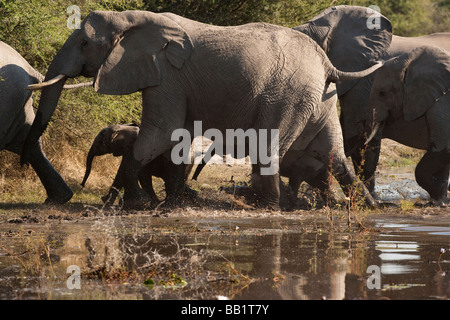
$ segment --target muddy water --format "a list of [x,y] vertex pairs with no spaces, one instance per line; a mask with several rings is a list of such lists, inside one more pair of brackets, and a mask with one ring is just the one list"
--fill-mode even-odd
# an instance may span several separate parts
[[[447,299],[450,295],[450,224],[445,214],[431,217],[412,217],[379,215],[364,218],[365,231],[349,230],[336,216],[333,224],[326,218],[307,213],[275,216],[235,215],[228,217],[215,216],[201,217],[101,216],[90,220],[74,222],[60,221],[41,225],[29,224],[0,224],[0,299],[218,299],[353,299]],[[440,255],[441,248],[447,251]]]

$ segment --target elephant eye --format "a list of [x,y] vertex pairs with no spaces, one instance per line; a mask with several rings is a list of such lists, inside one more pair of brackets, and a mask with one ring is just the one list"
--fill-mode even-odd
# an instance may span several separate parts
[[386,95],[385,91],[380,91],[379,94],[380,97],[384,97]]
[[87,40],[83,39],[80,44],[80,47],[83,48],[88,44]]

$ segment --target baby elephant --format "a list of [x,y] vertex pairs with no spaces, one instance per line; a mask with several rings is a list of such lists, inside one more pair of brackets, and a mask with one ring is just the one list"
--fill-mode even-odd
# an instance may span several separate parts
[[[96,137],[89,151],[87,158],[85,175],[81,185],[84,186],[90,174],[94,157],[109,154],[116,156],[122,156],[122,161],[119,168],[113,183],[107,195],[103,196],[102,201],[109,206],[113,204],[120,190],[125,186],[127,181],[130,177],[127,173],[131,164],[130,158],[133,158],[133,146],[139,132],[139,127],[133,124],[123,125],[116,124],[103,128]],[[152,205],[160,202],[154,191],[152,181],[152,176],[160,177],[164,180],[166,193],[166,200],[170,201],[179,197],[179,185],[185,183],[186,178],[190,171],[191,167],[185,167],[184,176],[177,174],[180,170],[163,154],[152,161],[140,169],[138,176],[139,183],[143,189],[149,196]],[[196,196],[197,192],[184,185],[184,194],[190,197]],[[131,189],[131,193],[136,192]]]

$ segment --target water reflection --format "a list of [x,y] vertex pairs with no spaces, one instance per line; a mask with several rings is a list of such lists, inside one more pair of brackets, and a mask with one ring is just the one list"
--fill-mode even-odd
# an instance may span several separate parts
[[[15,234],[0,237],[0,298],[47,299],[113,299],[120,298],[143,299],[215,299],[218,295],[237,299],[375,299],[386,296],[393,299],[404,298],[447,298],[449,293],[448,259],[443,258],[437,263],[440,247],[449,248],[448,226],[422,226],[413,221],[407,223],[377,222],[385,227],[382,232],[367,233],[349,232],[330,226],[329,222],[296,218],[221,220],[204,219],[200,220],[142,217],[138,219],[125,217],[102,217],[91,223],[72,225],[49,225],[44,228],[30,225]],[[81,290],[67,289],[67,268],[74,264],[82,270]],[[367,288],[368,266],[380,267],[382,289]],[[6,230],[0,229],[4,236]]]
[[[417,271],[417,268],[410,265],[406,264],[408,261],[415,260],[420,260],[420,255],[409,254],[405,254],[405,252],[418,252],[419,245],[415,242],[407,241],[376,241],[376,250],[378,250],[382,253],[379,256],[381,260],[381,273],[386,275],[387,274],[402,274],[411,273]],[[400,263],[392,263],[397,260]]]

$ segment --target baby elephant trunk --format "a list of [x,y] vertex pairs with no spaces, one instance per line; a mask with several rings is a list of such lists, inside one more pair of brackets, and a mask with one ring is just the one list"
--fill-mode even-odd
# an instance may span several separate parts
[[92,163],[96,154],[94,148],[94,146],[92,146],[88,154],[86,162],[86,169],[85,173],[81,186],[84,187],[87,180],[90,174],[92,166]]

